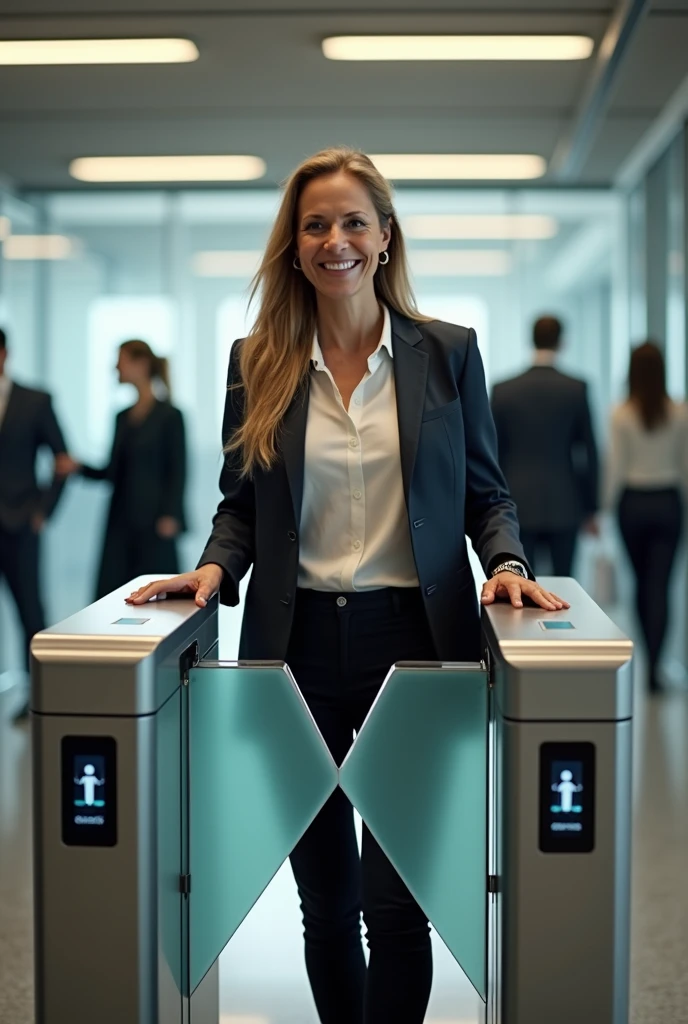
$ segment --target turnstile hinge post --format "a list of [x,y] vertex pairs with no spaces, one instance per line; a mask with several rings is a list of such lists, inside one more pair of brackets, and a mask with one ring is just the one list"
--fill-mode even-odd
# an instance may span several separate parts
[[183,874],[179,876],[179,889],[180,893],[186,896],[190,895],[191,889],[191,874]]
[[487,877],[487,890],[489,894],[497,894],[499,891],[498,876],[490,873]]

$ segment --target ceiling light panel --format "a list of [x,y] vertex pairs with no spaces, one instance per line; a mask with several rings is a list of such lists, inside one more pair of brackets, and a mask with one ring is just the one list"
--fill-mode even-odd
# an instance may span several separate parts
[[81,254],[82,246],[78,240],[60,235],[11,235],[2,243],[2,256],[8,260],[62,260],[71,259]]
[[69,170],[72,177],[85,182],[150,182],[237,181],[254,180],[263,177],[266,171],[264,160],[254,156],[224,155],[205,155],[201,156],[148,156],[126,157],[85,157],[72,160]]
[[11,40],[0,41],[0,66],[116,64],[186,63],[197,60],[200,54],[193,41],[182,38],[146,38],[102,39],[45,40]]
[[542,177],[546,170],[546,162],[542,157],[532,154],[380,154],[369,157],[385,177],[395,180],[520,180]]
[[562,61],[587,59],[592,53],[595,44],[590,37],[577,35],[438,35],[398,36],[342,36],[326,38],[322,44],[323,53],[328,59],[350,61]]
[[503,250],[480,249],[476,250],[424,250],[410,251],[409,260],[412,272],[416,277],[495,276],[502,276],[510,272],[513,264],[511,254]]
[[554,217],[546,215],[528,214],[432,214],[428,215],[410,215],[401,219],[404,232],[409,238],[435,240],[546,240],[554,237],[558,231],[558,222]]

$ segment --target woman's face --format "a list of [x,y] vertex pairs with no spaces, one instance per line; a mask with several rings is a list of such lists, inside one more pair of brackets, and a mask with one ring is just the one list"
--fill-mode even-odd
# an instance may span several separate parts
[[147,377],[147,369],[146,360],[133,357],[124,349],[120,349],[116,366],[120,383],[137,385],[145,381]]
[[381,227],[378,216],[367,190],[357,177],[344,172],[315,178],[303,189],[297,210],[296,243],[302,271],[321,295],[336,299],[349,298],[373,286],[373,278],[377,268],[380,253],[387,249],[391,234],[390,227]]

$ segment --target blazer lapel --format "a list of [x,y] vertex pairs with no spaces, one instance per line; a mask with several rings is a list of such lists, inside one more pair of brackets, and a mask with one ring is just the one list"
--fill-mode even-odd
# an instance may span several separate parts
[[422,334],[411,320],[390,309],[392,329],[392,343],[394,358],[394,373],[399,431],[402,474],[406,503],[408,509],[413,474],[419,442],[429,364],[429,355],[416,347],[422,339]]
[[305,437],[307,421],[310,374],[304,387],[297,392],[283,420],[281,435],[281,450],[291,494],[296,526],[297,530],[301,519],[304,477]]

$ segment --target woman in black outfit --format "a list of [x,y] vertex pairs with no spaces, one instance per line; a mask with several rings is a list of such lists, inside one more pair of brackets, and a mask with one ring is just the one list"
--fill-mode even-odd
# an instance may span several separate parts
[[619,527],[636,576],[636,608],[648,659],[648,686],[654,692],[661,689],[658,673],[659,660],[668,625],[670,579],[682,531],[684,503],[683,489],[688,482],[688,411],[685,405],[671,401],[666,391],[664,359],[660,348],[648,341],[634,350],[631,355],[628,400],[614,409],[612,416],[609,494],[610,505],[618,504]]
[[[237,605],[239,580],[253,567],[244,610],[241,658],[286,660],[336,762],[340,765],[393,663],[402,660],[474,660],[481,654],[478,605],[464,537],[468,532],[490,578],[483,588],[484,605],[504,596],[521,608],[526,594],[544,609],[559,610],[566,604],[537,585],[526,567],[514,508],[497,463],[495,438],[475,331],[423,317],[415,305],[408,281],[404,244],[387,183],[364,153],[334,148],[308,159],[291,177],[258,274],[260,308],[252,334],[232,348],[223,429],[226,456],[220,484],[224,495],[197,571],[141,588],[126,600],[137,605],[166,592],[192,593],[201,608],[218,590],[223,603]],[[432,979],[432,953],[427,919],[366,825],[359,857],[352,808],[341,790],[335,791],[290,856],[303,910],[307,972],[322,1024],[419,1024],[424,1020]],[[361,939],[361,911],[366,924],[371,963],[366,967]]]
[[62,471],[78,472],[87,479],[106,480],[112,484],[112,496],[108,513],[96,591],[97,599],[108,594],[136,576],[150,572],[179,573],[177,537],[186,527],[184,512],[184,493],[186,466],[184,422],[181,412],[167,401],[158,399],[154,392],[154,381],[160,381],[169,393],[167,360],[156,356],[145,341],[131,339],[120,346],[117,367],[120,383],[134,384],[138,393],[137,403],[117,414],[112,448],[108,466],[97,468],[62,459]]

